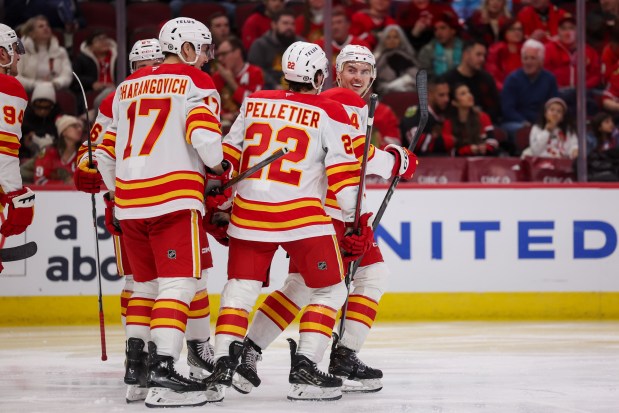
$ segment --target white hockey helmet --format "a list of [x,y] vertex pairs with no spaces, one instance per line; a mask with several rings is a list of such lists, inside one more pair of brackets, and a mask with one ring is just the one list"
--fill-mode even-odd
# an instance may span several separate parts
[[8,26],[0,23],[0,46],[6,49],[8,54],[11,56],[11,60],[8,64],[2,65],[0,64],[1,67],[9,67],[13,62],[15,52],[22,55],[26,52],[22,43],[14,30]]
[[284,53],[282,59],[282,70],[286,80],[302,83],[311,83],[314,88],[320,90],[323,84],[315,84],[315,76],[318,71],[322,72],[326,79],[329,73],[329,66],[328,61],[324,52],[320,47],[315,44],[301,41],[297,41],[288,47]]
[[[185,63],[191,65],[196,63],[203,48],[206,48],[206,54],[209,60],[214,58],[214,45],[212,45],[212,37],[208,28],[202,23],[194,19],[185,17],[179,17],[166,22],[159,33],[159,41],[163,52],[175,54]],[[187,42],[193,45],[197,56],[194,62],[187,62],[182,55],[181,51],[182,45]]]
[[138,40],[133,46],[129,54],[130,68],[132,74],[135,70],[135,63],[147,60],[158,60],[163,61],[164,57],[163,53],[162,53],[160,44],[158,39],[151,38],[153,39]]
[[347,45],[341,50],[336,58],[336,69],[337,77],[336,81],[340,84],[339,74],[344,70],[345,63],[369,63],[371,70],[371,75],[370,73],[371,80],[366,90],[360,96],[364,96],[370,88],[377,76],[376,64],[376,60],[371,50],[364,46],[358,45]]

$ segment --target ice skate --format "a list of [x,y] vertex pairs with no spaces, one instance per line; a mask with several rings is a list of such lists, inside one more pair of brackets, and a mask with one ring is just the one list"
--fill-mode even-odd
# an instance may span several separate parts
[[216,385],[228,387],[232,386],[232,379],[239,362],[239,358],[243,349],[243,343],[239,341],[235,341],[230,344],[229,351],[229,356],[225,356],[218,359],[215,365],[215,368],[213,372],[205,381],[207,386],[211,386]]
[[361,393],[376,392],[382,390],[382,380],[383,375],[381,370],[369,367],[358,358],[355,351],[338,344],[338,336],[334,332],[334,339],[330,356],[329,373],[339,377],[343,380],[342,392],[357,392]]
[[316,364],[305,356],[296,354],[297,346],[294,340],[288,339],[290,345],[291,357],[291,370],[289,376],[289,381],[291,385],[287,398],[291,400],[331,401],[340,399],[342,395],[341,391],[342,381],[341,379],[332,375],[319,370]]
[[126,355],[124,383],[127,384],[126,399],[127,403],[145,400],[148,391],[146,386],[147,372],[147,358],[148,354],[144,351],[145,344],[142,339],[134,338],[129,338],[126,343]]
[[250,393],[252,388],[260,385],[261,381],[257,372],[257,362],[262,360],[261,350],[251,339],[246,338],[243,344],[243,349],[240,363],[237,367],[232,381],[232,385],[234,389],[243,394],[247,394]]
[[195,340],[187,340],[187,347],[188,353],[187,358],[187,362],[189,366],[189,375],[191,379],[200,381],[206,378],[214,369],[214,349],[210,342],[210,338],[205,341]]

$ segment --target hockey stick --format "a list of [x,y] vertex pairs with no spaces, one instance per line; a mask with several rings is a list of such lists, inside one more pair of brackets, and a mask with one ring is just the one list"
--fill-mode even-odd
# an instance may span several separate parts
[[[357,195],[353,227],[353,231],[357,232],[359,228],[361,212],[361,205],[364,193],[366,173],[368,160],[369,150],[371,142],[371,136],[375,110],[377,105],[378,95],[373,93],[370,97],[369,104],[368,115],[363,156],[361,164],[360,181]],[[339,337],[342,337],[345,330],[345,325],[344,321],[346,316],[351,279],[354,274],[354,265],[356,261],[351,261],[348,267],[345,278],[345,282],[347,290],[346,299],[342,308],[342,312],[340,320],[339,331]]]
[[[408,147],[409,151],[413,152],[424,130],[428,120],[427,79],[427,75],[425,70],[420,70],[417,74],[416,78],[418,98],[419,102],[420,118],[415,134]],[[392,180],[388,190],[377,212],[372,226],[374,231],[376,230],[392,197],[396,187],[400,181],[400,176],[395,176]],[[355,261],[351,276],[354,276],[358,268],[363,257],[361,257]]]
[[24,260],[33,256],[36,254],[38,248],[36,242],[32,241],[23,245],[8,248],[0,249],[0,261],[5,262]]
[[227,189],[249,176],[250,176],[259,170],[263,168],[285,155],[289,152],[289,147],[284,147],[273,153],[273,154],[249,168],[232,179],[222,186],[221,189],[222,191]]
[[[101,268],[100,259],[100,252],[98,239],[97,222],[96,223],[97,215],[96,210],[95,193],[91,194],[92,213],[96,251],[97,274],[98,286],[98,296],[99,318],[101,345],[102,354],[101,357],[102,362],[107,360],[106,348],[105,329],[103,308],[102,293]],[[87,123],[87,127],[90,127],[87,98],[81,81],[75,72],[72,72],[80,87],[83,97]],[[93,168],[92,140],[89,131],[87,131],[88,153],[89,168]]]

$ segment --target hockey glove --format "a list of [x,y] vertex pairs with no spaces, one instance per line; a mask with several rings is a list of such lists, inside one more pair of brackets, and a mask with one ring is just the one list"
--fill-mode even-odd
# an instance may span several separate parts
[[408,180],[412,178],[418,164],[418,160],[416,155],[408,150],[408,149],[398,145],[391,144],[386,146],[384,150],[395,157],[395,163],[392,172],[392,176],[398,176],[402,179]]
[[0,228],[0,233],[6,237],[19,234],[25,231],[28,226],[32,223],[34,214],[35,193],[26,187],[23,187],[22,189],[5,194],[0,194],[0,203],[4,205],[8,204],[8,209],[7,218]]
[[229,208],[231,204],[230,199],[232,196],[232,187],[222,190],[221,188],[232,179],[233,173],[233,166],[227,161],[223,161],[222,166],[224,169],[224,173],[220,175],[215,174],[207,171],[206,176],[206,194],[205,203],[207,210],[224,209]]
[[95,194],[99,192],[102,184],[102,177],[98,170],[96,161],[93,161],[93,167],[89,167],[89,163],[87,159],[84,159],[77,167],[74,173],[74,180],[76,188],[79,191],[87,193]]
[[105,225],[108,231],[113,235],[119,236],[122,235],[121,228],[119,222],[115,217],[114,212],[115,204],[114,200],[111,199],[110,192],[107,192],[103,197],[106,206],[105,215]]
[[361,256],[371,248],[374,242],[374,234],[371,225],[370,218],[373,214],[369,212],[364,214],[360,218],[360,224],[358,232],[353,232],[352,223],[346,223],[347,228],[344,236],[340,241],[340,246],[344,252],[347,258],[351,258],[355,260]]
[[227,234],[230,218],[230,211],[212,210],[207,210],[207,212],[203,219],[203,229],[209,234],[218,242],[222,245],[227,246],[229,245],[229,238]]

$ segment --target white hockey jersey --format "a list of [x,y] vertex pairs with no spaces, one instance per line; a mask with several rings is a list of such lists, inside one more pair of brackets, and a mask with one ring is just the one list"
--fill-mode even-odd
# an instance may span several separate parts
[[20,174],[19,157],[20,140],[22,135],[21,130],[25,108],[27,107],[28,98],[24,89],[20,82],[15,78],[11,76],[0,74],[0,185],[5,194],[22,188],[22,179]]
[[[365,134],[367,129],[368,107],[365,101],[352,90],[340,87],[336,87],[321,93],[321,96],[326,97],[342,104],[350,118],[351,124],[356,128],[357,133],[353,141],[353,146],[355,154],[360,162],[363,156],[365,141]],[[392,172],[395,162],[394,156],[370,144],[368,155],[368,161],[366,169],[366,175],[377,175],[385,179],[389,179],[392,175]],[[328,215],[335,219],[342,221],[342,213],[335,196],[331,191],[328,190],[325,202],[325,209]]]
[[330,219],[326,214],[323,205],[327,187],[334,193],[341,208],[345,221],[353,221],[360,175],[360,165],[355,156],[352,147],[352,139],[356,132],[350,124],[349,118],[341,105],[321,96],[279,90],[255,92],[247,98],[241,106],[240,113],[224,141],[224,155],[241,173],[286,145],[290,150],[288,154],[238,184],[236,190],[228,233],[232,237],[246,240],[276,242],[283,242],[318,236],[335,234]]
[[204,166],[215,167],[223,160],[219,114],[213,112],[212,107],[220,107],[219,96],[210,77],[205,73],[193,67],[182,64],[165,64],[155,67],[146,67],[134,73],[118,86],[112,105],[113,119],[96,151],[99,169],[108,188],[115,191],[116,215],[118,219],[134,219],[154,217],[176,211],[190,209],[197,210],[204,214]]

